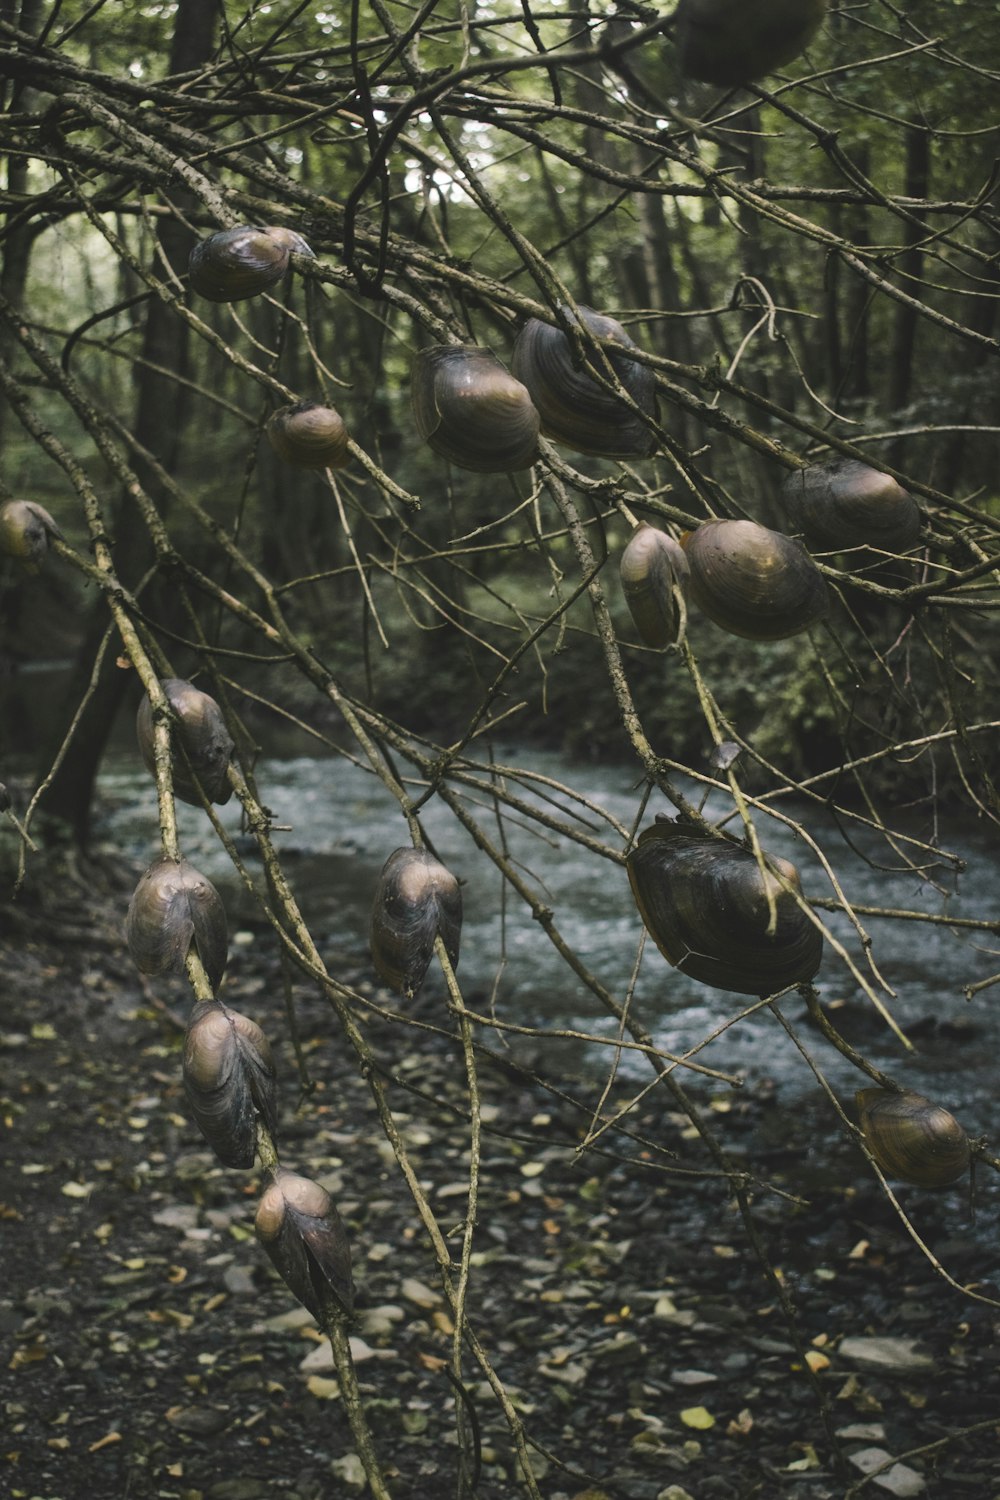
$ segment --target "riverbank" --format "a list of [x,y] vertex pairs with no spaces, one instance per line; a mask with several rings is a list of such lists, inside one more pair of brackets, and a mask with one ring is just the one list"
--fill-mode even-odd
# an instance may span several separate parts
[[[529,1435],[545,1500],[745,1499],[787,1493],[819,1500],[847,1494],[869,1466],[895,1459],[862,1493],[992,1496],[998,1489],[996,1306],[960,1295],[918,1250],[847,1144],[831,1134],[811,1146],[765,1088],[747,1097],[696,1088],[720,1145],[758,1181],[749,1194],[753,1227],[773,1274],[766,1276],[728,1192],[680,1112],[655,1089],[616,1129],[588,1143],[598,1092],[569,1080],[555,1093],[485,1035],[480,1067],[484,1130],[478,1225],[469,1304],[473,1325]],[[2,1484],[13,1497],[71,1500],[91,1494],[217,1500],[361,1494],[360,1477],[324,1342],[276,1276],[252,1237],[260,1174],[220,1168],[189,1121],[179,1079],[187,996],[179,983],[141,984],[118,935],[128,891],[66,877],[58,893],[5,920],[0,962],[4,1115],[3,1257]],[[451,1351],[451,1319],[419,1218],[375,1118],[370,1091],[315,987],[293,978],[290,989],[309,1089],[300,1089],[286,1016],[282,964],[267,935],[253,931],[235,942],[225,998],[264,1025],[280,1060],[282,1161],[331,1189],[349,1229],[358,1291],[355,1355],[379,1450],[398,1500],[452,1492],[459,1454],[454,1392],[443,1372]],[[457,1255],[468,1173],[468,1102],[459,1050],[441,1031],[391,1023],[358,1011],[424,1193]],[[971,1224],[962,1194],[902,1191],[917,1228],[955,1279],[995,1298],[996,1253]],[[521,1495],[509,1429],[488,1384],[467,1354],[463,1374],[480,1433],[480,1500]],[[797,1305],[801,1343],[796,1349],[779,1302],[782,1287]],[[419,1010],[426,1025],[443,1018],[432,990]],[[622,1102],[613,1085],[604,1111]]]

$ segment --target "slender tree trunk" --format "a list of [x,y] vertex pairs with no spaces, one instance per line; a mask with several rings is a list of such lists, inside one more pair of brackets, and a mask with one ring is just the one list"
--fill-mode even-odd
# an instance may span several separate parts
[[[161,374],[149,366],[183,375],[187,366],[188,328],[158,297],[149,300],[137,384],[137,401],[134,431],[137,439],[172,473],[182,444],[189,393],[170,376]],[[70,826],[79,845],[87,845],[94,783],[109,734],[131,676],[117,667],[115,650],[106,653],[97,682],[88,698],[71,746],[44,797],[46,813]],[[169,66],[170,74],[189,72],[207,60],[213,53],[219,12],[215,0],[178,0]],[[67,731],[69,719],[86,693],[108,618],[103,599],[98,599],[89,614],[67,690],[67,718],[46,756],[43,770],[50,764]],[[129,587],[137,582],[152,560],[152,548],[142,520],[127,495],[120,502],[115,527],[115,566],[120,577]],[[172,218],[158,224],[157,239],[162,253],[175,269],[182,270],[190,244],[190,233]],[[137,465],[141,479],[152,487],[152,478]]]
[[[897,412],[906,405],[909,398],[918,315],[913,307],[900,303],[895,310],[893,341],[889,377],[889,407]],[[925,199],[928,193],[931,159],[931,135],[925,128],[914,126],[907,130],[905,192],[909,198]],[[916,293],[923,262],[923,254],[919,246],[926,234],[921,224],[906,225],[906,248],[897,263],[903,289],[912,294]]]

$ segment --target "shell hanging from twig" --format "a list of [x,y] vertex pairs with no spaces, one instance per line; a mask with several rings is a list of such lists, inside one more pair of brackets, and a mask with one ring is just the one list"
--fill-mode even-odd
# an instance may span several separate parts
[[266,424],[267,436],[276,454],[292,466],[309,470],[337,469],[345,467],[350,460],[349,434],[344,420],[334,408],[308,401],[281,407],[271,415]]
[[[221,805],[229,801],[232,791],[227,771],[235,747],[216,700],[186,680],[166,678],[160,684],[179,722],[171,731],[179,737],[183,752],[179,755],[173,743],[171,759],[174,791],[182,800],[196,806],[202,806],[194,778],[199,781],[208,800]],[[140,703],[136,724],[139,749],[147,769],[155,776],[154,728],[152,707],[147,694]]]
[[462,895],[456,876],[425,850],[406,847],[393,851],[382,868],[375,894],[370,926],[370,947],[374,965],[381,978],[395,991],[411,998],[422,985],[433,953],[435,938],[440,934],[453,967],[458,965],[462,916]]
[[804,631],[827,615],[828,593],[824,579],[806,550],[799,541],[749,520],[717,519],[707,522],[680,538],[690,567],[689,596],[713,622],[734,634],[761,641],[783,639]]
[[346,1228],[329,1194],[318,1183],[280,1167],[260,1199],[255,1222],[256,1236],[294,1296],[322,1325],[331,1297],[348,1314],[353,1310],[354,1298],[350,1250]]
[[271,1135],[275,1135],[277,1114],[275,1070],[270,1047],[260,1027],[246,1016],[216,1001],[196,1005],[187,1028],[183,1059],[183,1083],[192,1114],[207,1142],[224,1165],[236,1168],[252,1168],[256,1146],[256,1124],[258,1112]]
[[966,1132],[950,1112],[912,1091],[892,1092],[878,1088],[858,1090],[856,1096],[861,1128],[870,1151],[886,1174],[923,1187],[943,1187],[955,1182],[969,1169],[970,1145]]
[[[764,875],[753,853],[739,845],[659,817],[641,835],[626,861],[630,883],[642,920],[667,961],[695,979],[729,991],[764,996],[815,976],[822,958],[822,935],[795,898],[801,889],[797,869],[791,862],[768,855]],[[773,907],[774,927],[769,931]]]
[[436,453],[463,468],[484,473],[514,472],[530,467],[538,457],[539,418],[526,387],[507,370],[491,350],[472,345],[439,345],[418,351],[412,364],[411,391],[415,421],[420,436]]
[[686,77],[719,85],[740,85],[762,77],[794,60],[810,43],[822,24],[827,0],[680,0],[674,19],[679,66]]
[[[610,340],[622,350],[603,349],[615,377],[637,409],[600,382],[578,358],[563,329],[530,318],[517,337],[511,365],[516,376],[524,382],[541,417],[542,433],[580,453],[613,458],[649,457],[655,450],[658,441],[642,417],[656,418],[655,378],[651,369],[631,357],[628,351],[638,348],[620,322],[582,305],[574,311],[562,308],[567,319],[597,339]],[[588,354],[588,360],[604,375],[602,358]]]
[[781,497],[794,528],[802,531],[809,545],[818,550],[837,550],[866,547],[895,554],[910,551],[919,539],[921,520],[919,508],[912,496],[890,476],[859,461],[839,457],[826,464],[810,466],[789,474],[781,486]]
[[304,239],[296,232],[280,226],[241,226],[216,232],[196,244],[189,258],[189,276],[191,288],[207,300],[225,303],[248,299],[268,289],[283,278],[289,268],[291,253],[298,253],[312,257],[313,253]]
[[637,631],[644,644],[655,649],[663,649],[677,640],[681,622],[681,613],[676,595],[686,593],[690,570],[686,555],[680,544],[662,530],[642,522],[631,537],[620,558],[620,576],[623,592]]
[[52,538],[62,539],[61,531],[47,510],[35,501],[12,499],[0,503],[0,554],[14,558],[25,572],[35,575],[39,572],[47,556]]
[[149,975],[183,971],[192,940],[214,989],[221,983],[228,957],[228,931],[224,905],[213,884],[185,859],[175,860],[162,857],[152,863],[137,883],[126,914],[125,935],[130,954],[140,972]]

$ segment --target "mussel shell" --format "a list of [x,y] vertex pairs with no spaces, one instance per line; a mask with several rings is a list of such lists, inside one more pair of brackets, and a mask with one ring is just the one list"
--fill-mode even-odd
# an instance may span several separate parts
[[823,944],[820,932],[771,869],[779,872],[798,892],[800,879],[793,863],[769,855],[767,881],[772,893],[776,915],[775,931],[768,933],[769,914],[767,890],[754,854],[736,844],[660,818],[643,832],[627,860],[629,880],[642,920],[667,961],[696,980],[733,992],[764,996],[813,977],[820,966]]
[[[519,333],[513,350],[512,369],[527,388],[540,415],[542,433],[556,441],[585,454],[615,458],[648,457],[655,449],[658,441],[645,423],[621,398],[601,385],[583,365],[575,364],[572,345],[561,329],[531,318]],[[656,416],[655,378],[651,369],[622,353],[604,349],[616,377],[641,412],[650,417]],[[565,308],[566,315],[598,339],[610,339],[627,351],[638,347],[618,321],[580,305],[574,314]]]
[[944,1187],[956,1181],[969,1169],[970,1145],[966,1132],[950,1112],[914,1092],[893,1093],[879,1088],[858,1090],[856,1096],[861,1128],[870,1151],[885,1173],[922,1187]]
[[26,572],[33,574],[39,572],[48,552],[51,537],[62,538],[61,531],[47,510],[36,502],[14,499],[0,503],[0,553],[14,558]]
[[279,408],[267,421],[266,430],[270,443],[279,457],[293,466],[310,470],[344,467],[350,461],[349,435],[342,417],[334,408],[307,401]]
[[644,644],[660,650],[676,641],[681,621],[674,590],[686,591],[690,570],[685,552],[671,536],[655,527],[642,522],[634,532],[623,552],[620,561],[620,578],[624,595],[637,631]]
[[892,553],[908,552],[919,539],[921,520],[919,508],[912,496],[890,476],[860,461],[839,457],[827,464],[810,466],[789,474],[781,486],[781,496],[793,526],[804,534],[808,543],[818,550],[838,550],[865,546]]
[[[233,793],[226,773],[235,747],[216,700],[186,680],[169,678],[161,680],[161,686],[179,722],[177,730],[185,754],[172,753],[173,782],[175,794],[184,801],[196,806],[202,805],[193,778],[197,776],[208,800],[223,806]],[[136,724],[139,749],[147,769],[155,776],[154,732],[152,708],[148,695],[144,695],[138,710]]]
[[512,472],[530,467],[538,457],[539,418],[526,387],[507,370],[491,350],[472,345],[438,345],[418,351],[413,362],[411,381],[412,401],[417,431],[434,451],[460,467],[484,473]]
[[827,0],[681,0],[675,13],[675,34],[680,70],[686,77],[720,85],[739,85],[757,79],[795,59],[809,45],[823,21]]
[[182,970],[193,940],[213,988],[217,988],[225,971],[228,954],[228,933],[224,904],[211,882],[184,858],[177,861],[163,857],[152,863],[138,882],[130,902],[125,922],[125,935],[130,954],[139,971],[152,976]]
[[275,285],[288,271],[291,253],[313,254],[307,244],[296,232],[278,226],[266,227],[242,226],[216,232],[195,245],[189,258],[189,278],[192,289],[209,301],[232,302],[248,299]]
[[375,893],[370,926],[370,948],[375,969],[390,988],[409,997],[415,994],[424,980],[433,952],[435,938],[440,934],[453,967],[458,965],[462,916],[462,895],[456,876],[425,850],[406,847],[395,850],[384,863]]
[[321,1324],[331,1295],[348,1314],[353,1310],[354,1298],[350,1249],[346,1228],[329,1194],[319,1184],[280,1167],[260,1199],[255,1222],[256,1236],[294,1296]]
[[256,1147],[256,1121],[258,1112],[271,1134],[275,1134],[277,1113],[275,1071],[270,1045],[260,1027],[246,1016],[217,1002],[203,1002],[194,1008],[187,1028],[183,1059],[183,1083],[192,1115],[208,1143],[224,1165],[236,1168],[252,1168]]
[[824,617],[828,608],[828,593],[824,579],[801,542],[748,520],[716,519],[703,524],[681,538],[690,568],[689,595],[710,619],[733,634],[761,641],[783,639],[804,631]]

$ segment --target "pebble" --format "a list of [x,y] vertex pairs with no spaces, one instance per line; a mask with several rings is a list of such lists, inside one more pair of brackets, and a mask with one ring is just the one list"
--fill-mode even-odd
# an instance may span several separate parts
[[932,1371],[935,1366],[931,1356],[918,1350],[916,1339],[889,1336],[883,1337],[870,1337],[856,1336],[843,1339],[837,1352],[844,1359],[868,1369],[887,1374],[901,1374],[908,1375]]
[[[913,1468],[901,1463],[896,1463],[872,1479],[873,1484],[904,1500],[921,1494],[927,1486],[924,1480]],[[849,1456],[849,1462],[863,1473],[868,1474],[891,1460],[892,1455],[879,1447],[869,1447]]]

